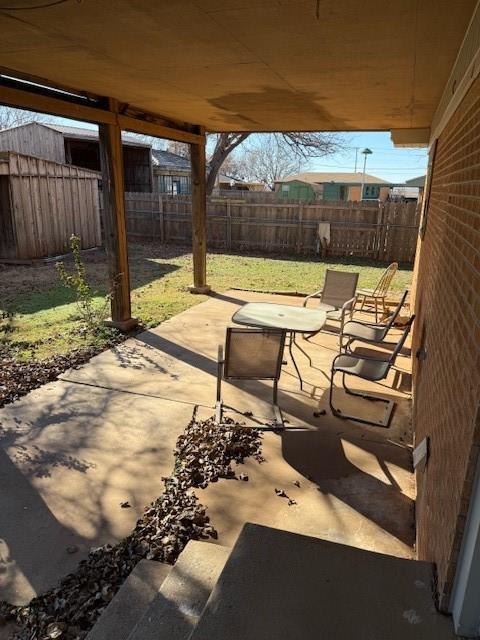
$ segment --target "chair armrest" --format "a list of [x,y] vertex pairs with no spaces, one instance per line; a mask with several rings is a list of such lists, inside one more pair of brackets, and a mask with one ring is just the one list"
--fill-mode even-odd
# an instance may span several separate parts
[[354,297],[344,303],[341,308],[343,313],[347,310],[348,310],[354,307],[356,299],[356,296],[354,296]]
[[312,298],[317,297],[323,293],[323,289],[321,289],[305,297],[303,301],[303,307],[306,307],[308,303],[308,301]]
[[305,297],[303,301],[303,307],[306,307],[308,303],[309,300],[315,297],[321,297],[322,292],[323,294],[323,289],[321,289]]

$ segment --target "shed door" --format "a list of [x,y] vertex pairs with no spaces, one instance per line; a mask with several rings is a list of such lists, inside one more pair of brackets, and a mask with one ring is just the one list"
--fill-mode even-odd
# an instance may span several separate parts
[[10,201],[9,182],[9,176],[1,175],[0,178],[0,258],[16,258],[16,253],[15,238],[12,220]]

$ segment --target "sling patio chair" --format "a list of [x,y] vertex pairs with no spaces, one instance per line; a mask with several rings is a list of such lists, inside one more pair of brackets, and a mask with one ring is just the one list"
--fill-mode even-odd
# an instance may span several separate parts
[[[349,272],[327,269],[323,289],[306,296],[303,302],[303,306],[306,307],[311,299],[316,298],[321,298],[317,308],[325,312],[328,320],[340,321],[340,334],[341,336],[347,312],[352,318],[356,300],[356,289],[358,281],[359,273],[355,272]],[[311,334],[307,337],[310,337],[315,334]]]
[[[370,425],[382,427],[388,427],[395,404],[393,400],[371,395],[363,392],[355,392],[346,385],[345,380],[346,376],[353,376],[369,382],[378,382],[386,378],[406,340],[415,317],[412,314],[394,350],[388,359],[374,357],[358,356],[352,353],[341,353],[335,357],[332,364],[330,385],[329,402],[331,410],[334,416]],[[347,394],[375,402],[381,402],[386,404],[384,416],[381,420],[371,420],[352,415],[346,414],[334,406],[334,378],[337,373],[342,373],[342,382],[344,389]]]
[[340,340],[340,349],[347,352],[351,351],[351,344],[356,341],[372,344],[380,344],[384,341],[400,313],[408,294],[408,288],[403,294],[399,302],[386,323],[367,323],[355,320],[349,321],[344,325]]
[[227,327],[225,349],[220,344],[218,351],[216,412],[215,420],[217,424],[222,424],[224,405],[222,399],[221,386],[222,380],[273,380],[273,421],[267,425],[255,425],[259,428],[284,429],[283,417],[278,404],[278,382],[281,372],[286,334],[286,330],[237,327]]
[[380,302],[385,316],[388,313],[385,302],[391,282],[398,269],[398,262],[393,262],[385,270],[375,288],[376,289],[359,289],[357,292],[357,301],[361,303],[360,311],[362,311],[365,305],[368,307],[374,307],[375,317],[375,322],[378,322],[378,306]]

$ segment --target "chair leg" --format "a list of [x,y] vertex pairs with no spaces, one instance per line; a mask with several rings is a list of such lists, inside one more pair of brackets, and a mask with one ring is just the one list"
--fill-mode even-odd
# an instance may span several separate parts
[[279,429],[284,429],[284,422],[282,413],[280,408],[278,404],[278,380],[276,378],[273,385],[273,405],[274,419],[273,424],[274,428]]
[[345,382],[345,373],[342,372],[342,384],[346,392],[351,395],[378,402],[382,402],[386,404],[384,416],[381,420],[375,421],[369,420],[352,415],[342,413],[340,409],[335,408],[333,401],[333,395],[334,379],[336,371],[332,368],[330,384],[329,401],[331,411],[334,416],[343,419],[350,420],[369,425],[387,428],[390,422],[393,410],[395,406],[395,402],[387,399],[355,392],[348,388]]
[[388,316],[388,310],[385,303],[385,297],[382,297],[382,302],[383,316],[383,320],[385,320]]
[[378,302],[376,297],[374,297],[375,313],[375,322],[378,323]]
[[216,402],[215,411],[215,422],[217,425],[221,425],[222,423],[223,409],[223,404],[221,400]]

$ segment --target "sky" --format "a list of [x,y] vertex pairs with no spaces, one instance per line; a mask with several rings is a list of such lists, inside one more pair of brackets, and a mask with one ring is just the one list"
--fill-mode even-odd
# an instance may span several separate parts
[[363,171],[364,156],[360,152],[365,148],[369,148],[373,153],[367,156],[366,173],[383,179],[390,182],[401,183],[408,179],[423,175],[425,175],[428,161],[428,148],[395,148],[391,141],[389,132],[349,132],[341,134],[347,148],[344,153],[331,156],[312,161],[311,170],[324,172],[337,171],[353,172],[355,168],[355,161],[356,149],[358,149],[357,160],[357,171]]
[[[360,152],[365,148],[369,148],[373,153],[367,156],[366,173],[370,174],[392,183],[402,183],[406,180],[418,176],[425,175],[428,161],[428,150],[424,148],[395,148],[391,141],[389,132],[343,132],[339,134],[345,147],[345,152],[326,157],[312,160],[308,168],[309,171],[330,172],[353,172],[355,168],[355,158],[357,149],[357,171],[362,172],[364,156]],[[69,120],[62,118],[51,118],[55,122],[61,124],[89,128],[93,128],[92,124]]]

